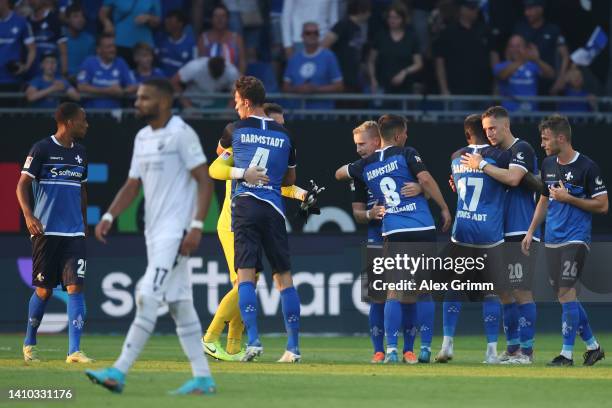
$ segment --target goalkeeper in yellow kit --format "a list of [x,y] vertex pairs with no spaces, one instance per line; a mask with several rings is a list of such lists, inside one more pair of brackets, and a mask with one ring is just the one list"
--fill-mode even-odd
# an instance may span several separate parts
[[[217,150],[219,156],[212,164],[209,169],[210,177],[219,180],[227,180],[225,196],[217,227],[218,236],[226,258],[233,287],[222,299],[214,316],[202,340],[204,351],[213,358],[225,361],[240,361],[242,356],[241,341],[244,328],[240,313],[238,302],[238,292],[236,284],[237,275],[234,266],[234,234],[231,228],[231,193],[232,179],[243,178],[252,183],[260,182],[265,184],[267,180],[264,169],[256,168],[247,169],[241,177],[236,176],[236,171],[241,169],[233,168],[232,148],[223,148],[220,140]],[[316,195],[323,190],[314,185],[310,192],[295,186],[282,187],[282,196],[302,201],[301,211],[306,218],[310,214],[317,214]],[[267,102],[264,106],[264,114],[284,126],[283,110],[279,105]],[[229,123],[224,130],[223,139],[231,141],[233,125]],[[220,337],[227,323],[228,329],[227,341],[225,350],[221,345]]]

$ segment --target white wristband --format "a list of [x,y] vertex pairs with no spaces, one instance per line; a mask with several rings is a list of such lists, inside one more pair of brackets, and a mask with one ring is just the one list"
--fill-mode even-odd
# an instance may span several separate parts
[[191,229],[198,229],[203,230],[204,226],[204,225],[203,221],[197,220],[195,220],[195,219],[191,221],[190,226]]
[[480,170],[483,170],[489,163],[485,160],[483,158],[479,164],[479,166],[478,166]]
[[101,220],[103,221],[107,221],[111,223],[113,223],[114,219],[113,215],[109,212],[107,212],[102,216]]
[[243,179],[244,177],[245,169],[232,167],[230,170],[230,178],[233,179]]

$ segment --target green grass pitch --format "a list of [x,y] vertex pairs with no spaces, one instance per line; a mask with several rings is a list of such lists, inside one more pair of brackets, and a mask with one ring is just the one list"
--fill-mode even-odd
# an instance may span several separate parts
[[[218,386],[218,393],[213,396],[174,397],[166,395],[167,391],[178,387],[190,377],[190,371],[175,335],[153,336],[139,359],[128,376],[124,393],[116,395],[90,383],[82,372],[88,367],[64,364],[68,338],[63,335],[39,336],[39,346],[44,362],[28,366],[22,361],[21,350],[22,335],[1,335],[0,340],[0,406],[31,407],[78,407],[141,408],[218,407],[230,408],[283,407],[328,407],[373,408],[382,406],[431,407],[561,407],[610,406],[612,399],[612,361],[603,361],[592,367],[581,367],[582,344],[577,339],[576,367],[550,368],[544,365],[559,352],[561,341],[560,335],[540,335],[536,342],[536,363],[532,366],[486,366],[481,363],[485,347],[483,336],[461,336],[456,339],[454,361],[448,364],[376,366],[369,364],[370,346],[368,337],[303,337],[301,346],[304,360],[300,365],[283,365],[273,362],[282,354],[284,339],[272,337],[264,338],[265,354],[258,363],[231,363],[211,361],[211,367]],[[122,336],[88,335],[82,340],[83,350],[98,361],[90,367],[106,367],[117,357],[123,340]],[[76,394],[72,401],[34,402],[9,402],[6,396],[7,388],[72,388]],[[599,336],[600,342],[612,350],[612,334]],[[434,340],[434,351],[439,348],[439,338]]]

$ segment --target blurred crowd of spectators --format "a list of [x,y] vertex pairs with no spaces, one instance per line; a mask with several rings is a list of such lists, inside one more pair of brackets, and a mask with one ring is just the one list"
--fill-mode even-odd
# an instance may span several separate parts
[[[595,109],[594,94],[601,94],[608,72],[608,47],[588,67],[576,65],[570,56],[573,50],[582,46],[597,25],[607,27],[610,6],[595,11],[590,1],[565,0],[391,0],[0,0],[0,92],[23,92],[31,106],[53,108],[60,98],[79,99],[89,108],[114,108],[122,106],[122,98],[135,92],[139,83],[151,77],[168,77],[178,92],[185,92],[180,102],[184,107],[214,107],[216,102],[192,97],[193,92],[226,92],[240,74],[256,75],[264,82],[268,91],[307,94],[339,93],[477,95],[501,95],[509,97],[559,95],[586,97],[585,101],[568,101],[552,107],[559,110],[588,111]],[[511,111],[532,111],[541,108],[537,103],[510,99],[503,103]],[[328,109],[334,106],[332,101],[316,100],[308,103],[307,108]],[[452,101],[455,109],[471,109],[474,102]],[[14,106],[15,100],[0,99],[1,106]]]

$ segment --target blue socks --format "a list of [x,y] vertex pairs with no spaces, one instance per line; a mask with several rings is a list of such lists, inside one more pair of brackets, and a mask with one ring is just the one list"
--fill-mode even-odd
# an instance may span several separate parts
[[68,354],[71,354],[77,351],[80,351],[80,341],[83,328],[85,321],[85,305],[83,293],[74,293],[68,295],[68,319],[69,323],[68,327],[69,341],[69,349]]
[[484,299],[483,306],[483,317],[486,339],[487,337],[487,343],[496,343],[498,339],[499,329],[499,322],[501,313],[501,309],[499,299],[496,297],[488,297]]
[[516,352],[519,348],[520,344],[519,327],[519,309],[516,303],[512,302],[513,303],[505,304],[503,306],[503,319],[504,331],[506,336],[507,346],[507,352],[511,354]]
[[402,308],[400,302],[394,299],[390,299],[385,302],[384,309],[384,324],[385,334],[387,341],[387,347],[397,349],[398,337],[401,330],[402,322]]
[[526,355],[531,355],[533,352],[533,346],[535,338],[536,310],[536,306],[535,302],[523,304],[518,306],[519,318],[519,324],[520,344],[521,352]]
[[369,325],[372,343],[375,353],[380,352],[384,352],[384,315],[385,303],[371,303],[369,313]]
[[26,332],[26,336],[24,341],[24,345],[37,345],[36,338],[37,331],[44,314],[45,308],[47,301],[42,299],[34,292],[31,297],[29,302],[28,313],[28,320]]
[[430,351],[433,334],[434,324],[435,304],[430,294],[419,295],[417,306],[417,327],[419,328],[421,339],[421,343],[420,348]]
[[580,316],[578,301],[573,301],[562,304],[562,329],[563,345],[561,354],[567,358],[571,359],[575,341],[576,334]]
[[443,335],[446,337],[454,337],[455,331],[460,313],[462,308],[462,303],[459,301],[443,301]]
[[579,310],[579,322],[577,331],[578,333],[586,344],[588,350],[592,350],[597,349],[599,345],[596,340],[589,323],[587,314],[581,303],[578,300],[577,302]]
[[414,303],[407,304],[402,302],[401,306],[402,320],[402,328],[404,336],[403,354],[409,351],[412,352],[414,348],[414,342],[416,337],[417,327],[416,325],[417,321],[417,305]]
[[239,304],[241,316],[246,328],[248,339],[248,346],[260,346],[261,344],[258,333],[257,322],[257,299],[255,289],[255,284],[252,282],[241,282],[238,287],[239,300]]
[[284,318],[287,335],[287,345],[286,350],[293,352],[291,353],[299,354],[299,333],[300,311],[300,302],[297,290],[293,286],[280,291],[281,298],[282,310]]

